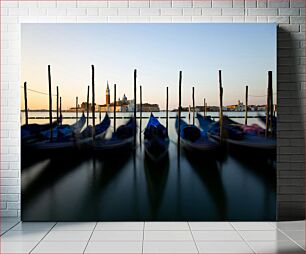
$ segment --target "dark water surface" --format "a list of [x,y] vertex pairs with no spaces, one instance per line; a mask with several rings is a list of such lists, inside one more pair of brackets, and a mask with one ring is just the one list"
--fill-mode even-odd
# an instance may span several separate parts
[[[234,153],[220,153],[217,159],[210,156],[197,156],[188,154],[182,149],[178,150],[176,142],[177,138],[174,128],[174,119],[170,119],[169,124],[171,141],[168,155],[162,163],[156,164],[151,162],[144,154],[144,148],[138,140],[138,146],[135,152],[115,153],[107,156],[102,154],[98,156],[77,154],[62,154],[45,158],[35,158],[35,154],[30,158],[22,153],[22,221],[120,221],[155,220],[159,221],[202,220],[206,221],[231,220],[275,220],[276,214],[276,174],[275,161],[268,160],[253,154],[243,155],[239,150]],[[146,126],[147,120],[143,120],[142,129]],[[121,123],[126,120],[118,120],[117,125]]]

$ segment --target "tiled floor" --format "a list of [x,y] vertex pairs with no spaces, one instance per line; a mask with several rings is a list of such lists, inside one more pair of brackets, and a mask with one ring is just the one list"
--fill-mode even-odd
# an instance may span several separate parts
[[7,219],[1,218],[1,253],[125,253],[305,253],[305,221],[283,222],[179,222],[124,222],[54,223],[22,223],[15,219]]

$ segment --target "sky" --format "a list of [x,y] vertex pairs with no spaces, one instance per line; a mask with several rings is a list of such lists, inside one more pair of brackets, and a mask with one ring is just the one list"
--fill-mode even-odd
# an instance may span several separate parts
[[[169,109],[178,107],[178,89],[179,71],[182,71],[182,106],[192,105],[192,86],[195,86],[195,105],[202,105],[205,97],[208,105],[219,105],[218,70],[222,70],[222,76],[224,96],[224,105],[237,104],[237,100],[245,101],[245,86],[249,85],[249,104],[265,104],[266,98],[268,70],[273,72],[273,89],[276,94],[276,24],[201,24],[22,24],[21,31],[21,45],[22,65],[21,70],[22,84],[26,81],[29,89],[48,93],[48,81],[47,66],[51,65],[52,87],[53,94],[56,94],[56,86],[59,86],[59,92],[62,97],[63,109],[67,109],[75,105],[75,97],[79,96],[79,103],[86,101],[87,93],[87,86],[91,84],[91,65],[95,65],[95,85],[96,103],[104,105],[106,85],[108,80],[111,91],[111,101],[113,101],[113,85],[117,84],[117,99],[125,94],[129,100],[133,98],[133,71],[137,68],[137,86],[142,86],[143,102],[159,104],[161,109],[165,109],[166,99],[166,86],[169,86]],[[28,91],[28,108],[33,109],[48,109],[48,96]],[[21,94],[21,108],[24,108],[23,92]],[[139,87],[137,92],[139,97]]]

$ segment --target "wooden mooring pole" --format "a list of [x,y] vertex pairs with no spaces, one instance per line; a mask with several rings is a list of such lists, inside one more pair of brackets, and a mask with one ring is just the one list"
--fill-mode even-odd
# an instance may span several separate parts
[[57,95],[56,108],[56,112],[57,122],[59,119],[59,89],[57,85],[56,89],[57,91]]
[[275,118],[277,109],[276,103],[273,108],[273,115]]
[[136,129],[137,123],[136,118],[137,106],[136,102],[137,90],[137,71],[135,68],[134,73],[134,127],[135,125],[134,132],[134,146],[136,149],[136,139],[137,127]]
[[219,97],[220,101],[219,118],[220,138],[220,142],[222,142],[223,138],[223,95],[222,78],[222,74],[220,69],[219,71]]
[[206,99],[204,97],[204,103],[203,114],[205,118],[206,115]]
[[245,98],[245,125],[247,125],[248,119],[248,86],[246,86],[246,90],[245,93],[246,91]]
[[50,132],[50,140],[51,142],[53,138],[52,121],[52,95],[51,78],[51,74],[50,65],[48,65],[48,75],[49,91],[49,116]]
[[89,100],[90,86],[88,86],[87,93],[87,104],[86,108],[87,112],[87,120],[86,118],[87,122],[86,120],[87,124],[88,127],[89,123]]
[[92,119],[93,117],[92,121],[93,125],[92,134],[93,142],[95,139],[95,88],[94,71],[94,65],[90,66],[92,67]]
[[168,132],[168,109],[169,111],[168,106],[168,85],[166,88],[166,128]]
[[270,91],[271,93],[270,88],[270,75],[268,71],[268,80],[267,97],[266,114],[266,123],[265,136],[268,137],[269,133],[269,129],[270,115],[269,117],[270,113]]
[[114,110],[113,114],[114,112],[113,116],[114,114],[114,120],[113,118],[114,122],[114,133],[116,130],[116,84],[114,84],[114,109],[112,110]]
[[180,125],[181,113],[181,92],[182,76],[182,71],[180,71],[179,74],[179,98],[178,113],[178,122],[179,120],[178,129],[178,149],[180,146],[180,135],[181,129]]
[[192,87],[192,96],[193,110],[193,122],[192,122],[194,126],[195,124],[195,100],[194,91],[194,87]]
[[273,106],[274,108],[273,101],[273,94],[272,77],[272,71],[269,71],[268,74],[268,84],[270,92],[270,114],[269,125],[272,136],[273,134]]
[[76,97],[76,119],[78,119],[78,97]]
[[60,104],[59,109],[60,113],[61,125],[62,123],[62,97],[60,97]]
[[24,82],[24,96],[25,112],[25,124],[28,125],[28,112],[27,97],[27,82]]
[[142,130],[142,86],[140,86],[140,109],[139,107],[140,115],[140,130],[139,134],[140,146],[141,146]]

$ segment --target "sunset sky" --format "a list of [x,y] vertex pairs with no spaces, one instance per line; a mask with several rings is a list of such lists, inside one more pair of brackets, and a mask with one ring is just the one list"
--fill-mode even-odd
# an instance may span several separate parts
[[[169,86],[169,105],[170,109],[178,107],[178,83],[179,71],[183,71],[182,96],[182,105],[187,106],[191,104],[191,96],[192,86],[195,86],[195,93],[196,105],[203,105],[204,96],[209,105],[218,105],[218,70],[222,69],[222,74],[224,93],[224,105],[236,104],[238,100],[244,101],[245,93],[245,86],[249,85],[249,104],[265,104],[266,97],[252,97],[265,95],[267,88],[267,74],[269,70],[273,71],[273,87],[276,94],[276,24],[271,24],[22,24],[21,50],[22,58],[22,83],[27,80],[28,88],[46,93],[48,92],[47,65],[51,64],[52,84],[52,90],[54,95],[58,84],[63,103],[63,110],[75,106],[75,97],[79,96],[79,103],[86,101],[87,86],[91,84],[91,65],[95,65],[96,103],[105,104],[105,94],[107,79],[109,83],[113,102],[113,84],[117,83],[117,99],[125,93],[129,100],[133,97],[133,70],[137,69],[138,73],[137,86],[142,85],[144,102],[158,103],[161,109],[165,109],[165,102],[166,86]],[[48,96],[28,91],[28,105],[30,109],[48,109]],[[24,109],[23,93],[21,93],[21,108]]]

